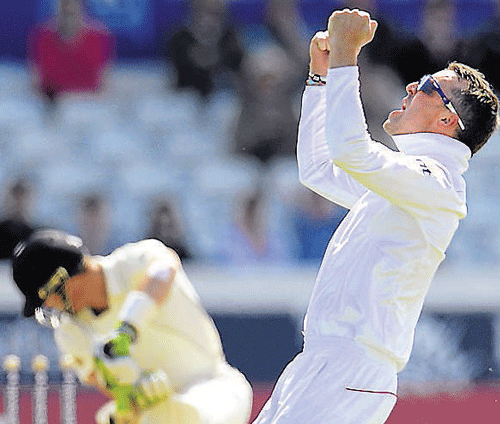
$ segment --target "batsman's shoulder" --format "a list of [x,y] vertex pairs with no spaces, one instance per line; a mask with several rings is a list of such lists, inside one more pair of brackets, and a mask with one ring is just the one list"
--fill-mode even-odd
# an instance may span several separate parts
[[151,238],[149,239],[145,239],[136,243],[140,243],[142,248],[146,250],[152,254],[157,255],[161,257],[165,257],[176,263],[180,263],[180,259],[176,251],[168,246],[158,239]]

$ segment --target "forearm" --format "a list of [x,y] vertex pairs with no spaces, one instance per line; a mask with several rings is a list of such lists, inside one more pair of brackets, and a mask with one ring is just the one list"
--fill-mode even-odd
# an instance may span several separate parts
[[321,168],[330,164],[330,157],[328,148],[325,137],[325,87],[312,87],[305,89],[302,101],[301,117],[299,123],[297,149],[297,157],[300,183],[308,187],[314,189],[314,182],[317,178],[317,174],[321,172]]
[[176,274],[180,265],[178,258],[174,261],[168,261],[158,260],[150,264],[146,271],[146,273],[137,288],[129,293],[119,314],[119,321],[130,324],[138,332],[153,319],[157,312],[159,307],[164,303],[170,292]]
[[359,155],[363,155],[363,160],[366,161],[367,147],[372,141],[368,131],[360,94],[358,67],[344,67],[329,70],[328,78],[329,82],[326,92],[326,138],[331,157],[336,165],[342,167],[345,171],[344,165],[346,161],[350,162]]
[[350,66],[357,66],[358,60],[359,51],[355,49],[351,48],[347,49],[340,48],[335,48],[330,52],[329,59],[329,68],[336,68]]
[[299,125],[297,155],[300,183],[324,197],[346,208],[350,208],[367,189],[354,180],[345,172],[333,164],[325,136],[326,92],[326,87],[311,87],[306,89],[303,99],[301,119]]

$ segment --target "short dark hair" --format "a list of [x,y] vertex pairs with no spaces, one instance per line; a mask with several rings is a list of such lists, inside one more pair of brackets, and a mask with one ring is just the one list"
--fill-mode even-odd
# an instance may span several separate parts
[[468,84],[466,88],[453,90],[453,104],[465,125],[465,130],[457,129],[456,138],[470,148],[472,155],[476,153],[488,140],[497,128],[498,124],[498,113],[499,101],[493,89],[481,72],[467,65],[456,62],[452,62],[448,65],[447,69],[454,71],[458,76],[460,81],[464,81]]

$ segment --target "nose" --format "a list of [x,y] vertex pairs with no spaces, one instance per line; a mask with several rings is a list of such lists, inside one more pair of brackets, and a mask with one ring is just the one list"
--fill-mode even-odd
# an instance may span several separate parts
[[417,90],[418,83],[416,82],[412,82],[406,86],[406,90],[408,94],[413,96],[416,94]]

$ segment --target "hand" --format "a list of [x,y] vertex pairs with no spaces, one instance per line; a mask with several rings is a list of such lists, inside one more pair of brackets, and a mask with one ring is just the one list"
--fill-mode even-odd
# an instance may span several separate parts
[[95,418],[96,424],[138,424],[138,416],[134,414],[127,417],[121,416],[117,413],[115,401],[109,401],[102,406],[96,413]]
[[326,77],[329,65],[329,50],[328,31],[320,31],[315,34],[310,43],[309,51],[310,57],[310,62],[309,67],[310,73],[325,76]]
[[161,370],[144,372],[135,384],[136,390],[134,394],[135,402],[139,408],[144,409],[152,406],[168,398],[172,392],[172,389],[170,381],[166,373]]
[[348,66],[357,64],[357,58],[363,46],[372,41],[378,24],[374,19],[373,21],[368,13],[357,9],[350,10],[345,8],[344,10],[333,12],[328,21],[328,29],[330,49],[330,67]]
[[138,417],[135,413],[124,416],[117,413],[116,405],[115,401],[109,401],[102,406],[96,413],[95,418],[96,424],[138,424]]
[[[94,352],[95,364],[102,363],[105,372],[101,369],[101,374],[107,373],[115,379],[117,384],[124,385],[130,385],[136,382],[140,375],[141,371],[137,363],[130,355],[131,344],[132,342],[129,334],[118,331],[114,331],[105,338],[97,343]],[[105,380],[110,379],[106,375]]]
[[120,384],[116,378],[111,373],[101,359],[95,357],[94,361],[96,369],[96,376],[102,389],[106,394],[114,399],[115,416],[121,420],[125,424],[131,419],[137,415],[137,406],[135,400],[135,393],[137,390],[132,384]]

